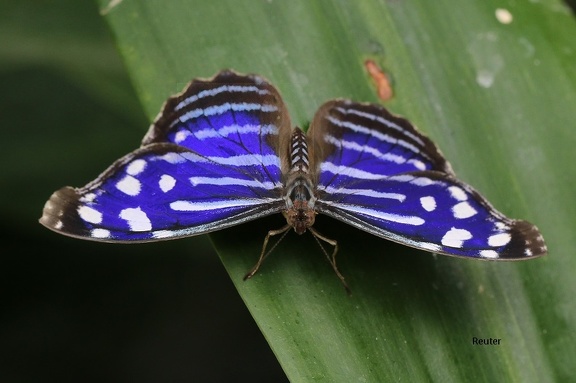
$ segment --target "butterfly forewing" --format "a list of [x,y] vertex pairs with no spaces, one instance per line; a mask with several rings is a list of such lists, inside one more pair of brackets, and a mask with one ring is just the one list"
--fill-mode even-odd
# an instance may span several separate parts
[[203,233],[223,228],[282,210],[282,167],[279,151],[282,135],[289,137],[290,123],[286,109],[277,91],[259,76],[241,76],[229,71],[223,71],[211,80],[195,80],[180,94],[169,99],[144,139],[141,148],[120,159],[94,181],[80,189],[64,188],[55,192],[46,205],[40,222],[52,229],[69,235],[104,241],[149,241]]
[[519,259],[544,254],[547,250],[537,228],[528,222],[509,219],[497,211],[473,188],[456,179],[448,163],[434,144],[411,125],[408,121],[392,115],[382,107],[337,100],[325,104],[318,112],[311,125],[309,135],[313,140],[318,182],[317,210],[376,235],[407,245],[448,255],[493,259]]
[[320,168],[320,187],[331,187],[349,177],[353,179],[378,179],[384,176],[422,170],[434,170],[452,174],[451,167],[431,140],[418,132],[407,120],[393,115],[379,105],[355,103],[347,100],[332,100],[321,106],[311,123],[308,135],[314,149],[314,161]]

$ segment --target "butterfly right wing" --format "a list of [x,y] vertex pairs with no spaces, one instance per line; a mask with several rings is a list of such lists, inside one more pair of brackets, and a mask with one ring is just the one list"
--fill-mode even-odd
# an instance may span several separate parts
[[282,137],[290,135],[290,123],[286,109],[276,89],[259,76],[242,76],[230,71],[223,71],[210,80],[195,80],[180,94],[169,99],[144,139],[141,148],[118,160],[95,180],[82,188],[64,188],[55,192],[46,204],[40,222],[49,228],[63,234],[92,240],[129,242],[159,240],[199,234],[217,230],[281,211],[284,203],[281,197],[282,187],[282,166],[279,154]]
[[414,128],[407,120],[393,115],[379,105],[355,103],[344,99],[326,102],[317,113],[308,132],[313,144],[314,164],[318,181],[316,209],[320,212],[378,236],[409,246],[446,255],[497,260],[525,259],[546,254],[547,249],[539,230],[527,221],[510,219],[499,212],[481,195],[470,186],[456,178],[449,165],[433,142]]

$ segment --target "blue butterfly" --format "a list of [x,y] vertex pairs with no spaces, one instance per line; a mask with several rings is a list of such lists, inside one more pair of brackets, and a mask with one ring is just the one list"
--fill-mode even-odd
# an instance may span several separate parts
[[324,214],[380,237],[419,249],[445,255],[494,260],[528,259],[546,254],[546,245],[536,226],[526,221],[507,218],[470,186],[457,179],[450,165],[433,142],[421,133],[406,119],[393,115],[381,106],[340,99],[328,101],[318,109],[307,133],[292,127],[287,109],[275,87],[260,76],[239,74],[226,70],[207,80],[195,79],[179,94],[168,99],[144,138],[141,147],[118,160],[93,181],[81,188],[65,187],[55,192],[46,203],[40,223],[59,233],[84,239],[108,242],[141,242],[171,239],[207,233],[236,225],[275,213],[282,213],[288,222],[285,227],[268,232],[259,262],[246,277],[254,275],[264,258],[268,239],[292,228],[299,234],[309,231],[317,238],[334,246],[334,252],[328,258],[339,277],[343,280],[335,265],[337,242],[323,236],[313,228],[316,214]]

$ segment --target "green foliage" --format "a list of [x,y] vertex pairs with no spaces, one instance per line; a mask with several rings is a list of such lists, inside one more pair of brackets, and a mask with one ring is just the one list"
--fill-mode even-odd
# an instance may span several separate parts
[[[265,231],[283,226],[282,217],[274,217],[212,235],[212,239],[234,283],[292,382],[398,381],[501,381],[534,382],[568,381],[574,377],[576,310],[572,295],[576,289],[574,185],[576,131],[573,126],[576,97],[576,31],[573,15],[558,1],[521,2],[377,1],[250,1],[246,0],[192,1],[100,1],[149,116],[154,117],[166,96],[179,91],[193,77],[210,77],[223,67],[264,75],[279,88],[291,112],[294,123],[305,127],[320,103],[335,96],[376,102],[375,92],[362,64],[367,57],[376,60],[392,77],[396,97],[386,106],[410,119],[437,142],[460,176],[479,189],[505,214],[535,222],[541,229],[550,247],[550,256],[523,263],[495,263],[439,257],[393,244],[320,216],[317,229],[341,244],[338,263],[354,294],[349,298],[310,236],[288,235],[252,280],[242,283],[242,276],[256,261]],[[502,339],[498,346],[472,345],[473,337]],[[513,17],[511,24],[495,17],[497,8],[507,9]]]

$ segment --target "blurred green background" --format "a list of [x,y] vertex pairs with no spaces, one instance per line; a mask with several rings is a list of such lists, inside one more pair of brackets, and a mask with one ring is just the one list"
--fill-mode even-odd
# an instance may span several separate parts
[[287,379],[241,300],[206,237],[152,244],[127,246],[83,242],[52,233],[37,223],[44,203],[52,192],[65,185],[82,186],[96,176],[116,159],[137,147],[149,124],[132,88],[107,26],[93,2],[72,0],[44,1],[1,0],[0,5],[0,154],[1,264],[0,293],[0,382],[124,382],[196,381],[227,382],[250,378],[252,382],[279,382]]
[[[111,382],[206,381],[280,381],[287,380],[205,237],[156,244],[124,246],[82,242],[53,234],[36,223],[44,203],[53,191],[65,185],[80,186],[91,180],[116,159],[137,147],[149,123],[130,83],[105,22],[91,1],[0,0],[0,140],[4,144],[0,153],[0,207],[3,214],[1,252],[0,382],[101,381]],[[559,377],[570,377],[574,367],[565,362],[574,343],[566,337],[573,325],[570,287],[559,282],[570,280],[573,240],[568,220],[556,219],[553,214],[570,216],[573,206],[562,199],[529,205],[535,214],[553,203],[565,209],[551,212],[540,221],[555,246],[554,253],[539,264],[518,265],[526,271],[522,291],[530,291],[532,302],[514,305],[519,299],[512,290],[493,289],[502,295],[486,297],[484,307],[477,300],[462,308],[470,295],[456,281],[468,275],[497,284],[504,280],[512,266],[478,265],[463,266],[464,260],[437,259],[417,253],[375,260],[366,255],[356,260],[366,268],[348,268],[346,275],[360,280],[366,275],[381,278],[375,289],[370,284],[355,287],[356,296],[382,303],[381,287],[397,306],[383,306],[391,322],[379,322],[378,327],[416,329],[422,333],[396,332],[398,348],[385,348],[395,356],[386,361],[392,365],[406,354],[424,367],[416,372],[433,373],[446,362],[470,360],[481,373],[509,366],[512,374],[519,355],[505,359],[506,353],[494,354],[494,365],[482,364],[493,356],[457,344],[459,340],[444,339],[448,345],[434,342],[445,332],[428,333],[427,321],[460,333],[487,319],[480,314],[478,322],[461,324],[477,310],[489,309],[503,297],[509,311],[493,309],[496,325],[509,323],[497,318],[519,306],[535,312],[521,318],[540,322],[532,331],[521,335],[543,340],[542,359],[530,369],[549,365]],[[560,91],[546,93],[559,80],[542,66],[536,73],[509,70],[509,74],[538,73],[539,77],[520,82],[531,86],[527,104],[544,113],[531,113],[547,123],[546,149],[558,156],[545,158],[553,167],[544,180],[556,181],[526,190],[526,196],[549,192],[560,184],[566,192],[573,167],[570,149],[573,128],[555,115],[568,97]],[[456,155],[448,157],[470,176],[481,159],[499,151],[486,146],[468,153],[462,147],[464,129],[454,130],[447,124],[437,136],[451,145],[440,145]],[[434,50],[435,44],[427,44],[418,23],[398,23],[407,42],[423,44],[410,52]],[[524,25],[540,43],[570,40],[567,35],[537,35],[556,21],[548,14],[542,14],[543,29],[534,24]],[[440,61],[422,62],[414,79],[435,87]],[[299,87],[281,87],[300,119],[313,104],[298,96]],[[492,190],[494,196],[507,194],[507,184],[493,184],[490,172],[478,172],[476,185]],[[497,101],[500,95],[492,95],[493,109],[480,101],[472,116],[482,116],[481,110],[495,110],[501,115],[518,113],[518,109],[506,110]],[[407,98],[408,82],[402,82],[402,102],[414,105],[436,102],[432,96]],[[429,338],[408,354],[396,352],[413,347],[400,339],[407,335]],[[440,119],[444,113],[429,114],[429,105],[417,109],[416,118]],[[437,274],[442,284],[433,291],[422,290],[419,285],[435,280]],[[240,286],[267,294],[260,279]],[[165,77],[157,75],[149,77],[163,87],[173,89]],[[131,56],[132,67],[144,71],[151,68]],[[522,172],[514,170],[529,186],[532,168]],[[500,198],[501,207],[527,203]],[[286,318],[276,315],[283,331],[290,331]],[[232,243],[225,232],[219,234],[220,245]],[[406,248],[383,243],[400,255]],[[404,315],[429,311],[437,317]],[[354,240],[342,243],[353,253]],[[462,122],[471,127],[469,115],[462,115]],[[316,58],[309,56],[306,65],[317,65]],[[356,60],[361,68],[361,59],[343,55],[346,60]],[[318,13],[332,5],[323,1]],[[405,2],[396,12],[413,7]],[[324,349],[332,360],[335,349]],[[475,155],[477,161],[457,161]],[[250,225],[234,229],[249,232]],[[540,49],[539,56],[555,51]],[[280,77],[284,76],[284,66],[279,66]],[[351,74],[348,86],[356,85]],[[397,280],[404,284],[400,295]],[[352,74],[360,77],[365,74],[358,70]],[[287,32],[295,27],[284,23]],[[451,29],[448,22],[438,27]],[[161,97],[161,91],[147,97]],[[304,357],[314,361],[312,352]],[[532,7],[531,15],[541,16]],[[404,57],[396,51],[395,60]],[[350,229],[341,225],[340,233]]]

